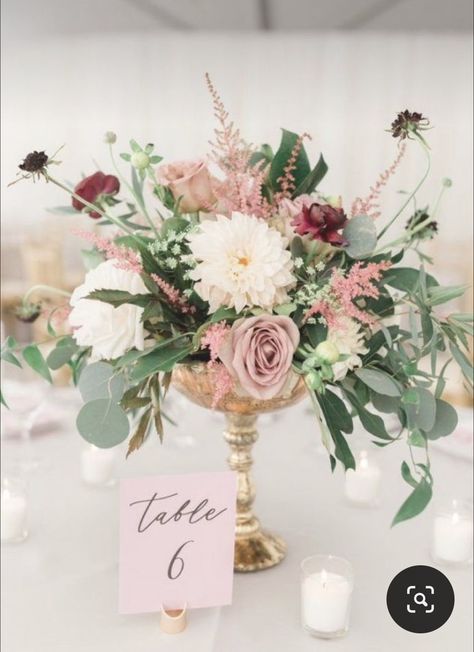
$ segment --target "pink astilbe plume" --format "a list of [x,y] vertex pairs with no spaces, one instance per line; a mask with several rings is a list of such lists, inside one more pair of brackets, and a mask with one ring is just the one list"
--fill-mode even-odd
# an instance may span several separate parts
[[190,305],[185,297],[182,295],[180,291],[157,274],[152,273],[149,275],[161,290],[171,305],[183,314],[194,314],[196,310],[195,306]]
[[85,231],[73,230],[75,234],[93,244],[97,249],[105,254],[106,259],[113,259],[116,261],[115,266],[119,269],[134,272],[138,274],[143,274],[143,269],[140,254],[130,248],[123,245],[118,245],[111,239],[102,237],[91,231]]
[[215,409],[223,398],[232,391],[236,383],[223,363],[215,362],[210,362],[207,364],[212,365],[213,375],[214,391],[212,405],[212,409]]
[[255,166],[250,165],[250,159],[253,152],[252,148],[243,141],[239,129],[235,127],[233,122],[229,120],[229,115],[207,72],[205,77],[213,103],[215,117],[219,123],[219,127],[215,129],[215,142],[211,142],[213,159],[226,176],[226,180],[217,185],[214,190],[219,199],[221,204],[225,206],[227,211],[237,210],[243,213],[252,214],[258,217],[269,217],[271,213],[271,208],[266,199],[262,196],[261,187],[268,170],[268,165],[264,165],[263,161]]
[[352,217],[363,214],[368,215],[374,218],[379,217],[381,213],[379,209],[380,207],[378,201],[381,192],[386,185],[388,181],[395,173],[406,151],[406,144],[402,143],[399,147],[397,156],[389,168],[379,175],[379,177],[374,185],[370,189],[370,194],[364,199],[359,197],[355,199],[352,205],[351,212]]
[[306,131],[300,136],[298,136],[289,158],[285,167],[283,176],[279,177],[277,181],[280,187],[280,191],[275,196],[275,204],[277,204],[285,198],[290,198],[296,188],[294,174],[296,167],[297,160],[303,146],[304,138],[311,140],[311,136]]
[[201,349],[208,348],[209,350],[211,361],[216,361],[218,357],[220,348],[231,328],[223,321],[214,324],[208,327],[201,339]]
[[391,261],[383,261],[379,263],[370,263],[363,267],[361,262],[355,263],[349,272],[346,277],[338,270],[334,270],[331,279],[331,288],[334,297],[339,303],[345,315],[353,318],[367,325],[372,325],[376,320],[373,316],[357,307],[352,301],[361,298],[372,298],[377,299],[381,293],[374,283],[380,281],[382,277],[382,273],[391,267]]
[[219,351],[224,341],[231,329],[225,322],[219,322],[209,327],[201,339],[201,349],[209,348],[210,359],[207,365],[213,374],[214,393],[213,396],[212,409],[215,409],[224,396],[228,394],[234,388],[234,380],[224,365],[218,361]]

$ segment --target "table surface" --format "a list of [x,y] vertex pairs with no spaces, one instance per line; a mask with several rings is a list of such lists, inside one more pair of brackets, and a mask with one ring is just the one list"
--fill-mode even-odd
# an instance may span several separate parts
[[[66,422],[58,433],[34,437],[34,446],[45,463],[31,476],[29,486],[29,538],[21,544],[4,545],[2,582],[3,604],[2,651],[11,652],[137,652],[175,651],[184,652],[286,652],[293,651],[372,652],[419,651],[444,652],[450,648],[459,652],[471,651],[471,568],[440,567],[453,584],[457,601],[452,615],[444,626],[428,635],[405,632],[392,621],[384,603],[389,582],[401,569],[418,564],[436,565],[429,556],[433,506],[416,519],[390,529],[390,520],[408,492],[399,474],[400,463],[408,451],[403,443],[395,444],[377,455],[384,476],[380,508],[358,509],[346,503],[343,494],[343,472],[330,473],[327,456],[322,454],[316,422],[304,403],[280,413],[260,418],[260,438],[255,447],[254,475],[257,486],[256,512],[265,527],[282,535],[288,543],[288,555],[280,566],[254,574],[235,574],[233,604],[229,607],[191,611],[187,630],[178,636],[166,635],[159,630],[157,615],[122,616],[117,613],[118,549],[118,485],[111,488],[87,487],[80,480],[80,452],[84,445],[74,428],[75,406],[71,403]],[[164,445],[152,438],[126,461],[121,450],[118,457],[117,478],[151,474],[225,470],[227,450],[221,435],[223,416],[192,406],[176,395],[170,408],[179,419],[179,428],[168,426]],[[330,642],[312,638],[301,628],[299,612],[299,564],[304,557],[321,551],[350,559],[356,574],[350,630],[345,638]],[[433,450],[432,459],[436,492],[461,497],[472,497],[472,464]],[[64,390],[51,396],[64,409]]]

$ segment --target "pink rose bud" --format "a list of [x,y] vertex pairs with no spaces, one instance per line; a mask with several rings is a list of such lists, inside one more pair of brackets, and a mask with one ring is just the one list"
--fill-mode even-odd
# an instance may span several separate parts
[[216,197],[213,191],[213,182],[206,164],[201,160],[195,161],[177,161],[171,164],[160,166],[157,170],[157,182],[162,185],[168,187],[172,193],[176,201],[179,201],[179,210],[183,213],[190,213],[200,211],[210,211],[216,202]]

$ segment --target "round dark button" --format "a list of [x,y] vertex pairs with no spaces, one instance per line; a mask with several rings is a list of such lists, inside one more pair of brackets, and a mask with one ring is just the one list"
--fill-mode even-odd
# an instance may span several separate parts
[[407,568],[397,574],[390,584],[387,593],[387,607],[392,619],[402,628],[413,633],[425,633],[434,631],[443,625],[450,617],[454,607],[455,599],[453,588],[448,578],[440,571],[430,566],[419,565]]

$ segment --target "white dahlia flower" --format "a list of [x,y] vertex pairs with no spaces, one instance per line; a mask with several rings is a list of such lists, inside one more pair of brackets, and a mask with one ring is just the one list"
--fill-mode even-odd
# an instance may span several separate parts
[[358,323],[354,320],[348,317],[338,315],[338,321],[337,326],[328,329],[327,340],[336,346],[340,354],[349,356],[344,360],[336,363],[332,366],[335,381],[341,380],[346,376],[347,372],[361,366],[362,362],[360,355],[365,354],[368,350],[365,345],[363,334]]
[[210,303],[209,313],[214,313],[220,306],[233,307],[239,312],[246,307],[260,307],[269,311],[276,305],[284,303],[288,300],[287,290],[294,284],[296,279],[291,273],[293,265],[290,252],[286,249],[288,242],[277,230],[270,228],[266,222],[255,217],[233,212],[230,218],[218,215],[215,221],[206,221],[200,224],[199,229],[189,236],[189,246],[197,262],[195,269],[189,275],[196,282],[195,289],[199,296]]
[[102,289],[127,291],[132,294],[140,294],[147,293],[146,287],[138,274],[134,272],[120,269],[115,266],[116,261],[112,259],[102,263],[87,273],[83,284],[76,288],[72,294],[70,304],[72,308],[68,321],[73,328],[73,337],[80,346],[92,346],[92,360],[113,359],[121,356],[130,349],[134,347],[140,350],[144,350],[144,329],[141,320],[143,309],[130,304],[124,304],[116,308],[105,302],[85,298],[94,290]]

